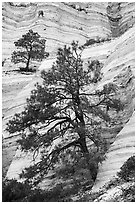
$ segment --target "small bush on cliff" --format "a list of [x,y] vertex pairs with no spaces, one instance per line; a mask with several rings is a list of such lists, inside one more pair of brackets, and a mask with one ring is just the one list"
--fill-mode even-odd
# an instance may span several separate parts
[[41,39],[41,37],[37,32],[33,32],[33,30],[29,30],[29,32],[24,35],[22,35],[22,39],[21,37],[18,41],[14,42],[15,46],[17,49],[17,50],[13,52],[11,58],[12,56],[11,61],[16,64],[19,63],[25,63],[26,65],[24,72],[25,71],[30,71],[29,67],[31,59],[32,60],[38,60],[40,61],[45,58],[49,55],[46,51],[45,53],[45,44],[46,40],[45,39]]
[[85,42],[84,46],[94,45],[92,44],[104,42],[106,41],[110,41],[111,39],[109,36],[107,39],[103,38],[99,38],[98,36],[98,38],[86,40],[86,44]]
[[104,146],[104,142],[101,135],[102,131],[102,127],[106,127],[111,121],[110,110],[113,112],[123,110],[123,105],[117,94],[117,86],[112,83],[106,84],[99,90],[92,89],[87,91],[85,91],[88,85],[94,87],[101,79],[101,64],[97,61],[90,63],[85,70],[81,56],[83,48],[78,45],[78,42],[73,42],[70,47],[64,46],[64,48],[58,48],[57,59],[50,70],[42,72],[43,84],[36,84],[35,89],[31,92],[31,96],[27,100],[27,104],[24,110],[20,113],[15,115],[8,123],[7,129],[11,134],[19,132],[22,138],[18,141],[22,148],[22,150],[34,152],[34,157],[41,151],[41,160],[23,171],[22,177],[23,176],[30,180],[36,178],[36,183],[40,181],[45,174],[47,174],[50,169],[55,167],[59,160],[59,156],[64,153],[64,151],[71,148],[78,149],[81,153],[85,161],[85,166],[90,173],[91,179],[95,180],[96,174],[93,173],[94,165],[90,163],[91,158],[90,153],[91,151],[87,144],[88,140],[96,150],[96,154],[100,152]]
[[120,170],[121,171],[116,174],[121,178],[121,179],[125,181],[128,181],[133,180],[131,179],[135,177],[135,156],[131,156],[123,165]]

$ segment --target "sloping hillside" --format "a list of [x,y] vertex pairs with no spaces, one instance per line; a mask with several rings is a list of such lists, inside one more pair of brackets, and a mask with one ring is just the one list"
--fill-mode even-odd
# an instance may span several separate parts
[[[122,2],[124,3],[66,3],[48,3],[17,4],[3,3],[3,28],[2,32],[3,38],[3,51],[2,56],[5,61],[3,69],[3,172],[10,178],[18,178],[18,174],[30,161],[30,156],[21,154],[20,150],[15,151],[17,147],[16,142],[18,136],[9,136],[7,132],[5,132],[5,125],[10,118],[17,112],[20,112],[24,107],[26,98],[28,97],[36,82],[41,81],[40,76],[40,71],[43,69],[49,69],[55,59],[57,48],[66,44],[70,44],[74,40],[78,40],[82,46],[88,40],[102,38],[103,42],[87,46],[82,54],[82,58],[86,67],[88,60],[97,59],[104,64],[102,71],[104,76],[100,83],[96,88],[100,88],[105,84],[109,82],[113,82],[117,84],[119,88],[119,93],[121,98],[125,105],[122,115],[118,115],[114,116],[117,121],[114,127],[109,127],[104,134],[104,136],[110,144],[110,147],[106,155],[106,159],[100,167],[97,179],[93,190],[95,191],[113,177],[127,158],[134,154],[134,100],[135,96],[134,91],[134,70],[135,66],[134,45],[134,3]],[[44,38],[46,38],[46,50],[50,53],[49,58],[41,63],[36,63],[35,65],[38,69],[37,73],[32,75],[22,74],[17,72],[17,66],[13,65],[10,61],[11,54],[14,49],[14,41],[18,39],[30,29],[36,31]],[[44,11],[44,16],[39,16],[39,11]],[[92,89],[92,87],[87,87],[87,91]]]

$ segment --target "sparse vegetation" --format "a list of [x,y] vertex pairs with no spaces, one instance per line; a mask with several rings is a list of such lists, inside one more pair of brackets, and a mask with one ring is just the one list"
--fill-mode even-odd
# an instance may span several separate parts
[[103,38],[95,37],[97,38],[93,39],[86,40],[86,44],[85,42],[84,46],[88,46],[93,45],[97,43],[99,43],[109,41],[111,40],[111,37],[105,38],[107,39]]
[[72,4],[66,4],[69,6],[74,9],[78,11],[84,11],[87,15],[87,10],[86,9],[81,7],[80,5]]
[[12,2],[8,2],[10,6],[19,7],[26,7],[33,6],[37,6],[37,3],[29,2],[31,3],[25,3],[27,2],[23,3],[15,2],[14,3]]
[[2,60],[2,67],[3,67],[6,61],[6,59]]
[[14,3],[12,2],[8,2],[10,6],[14,6]]

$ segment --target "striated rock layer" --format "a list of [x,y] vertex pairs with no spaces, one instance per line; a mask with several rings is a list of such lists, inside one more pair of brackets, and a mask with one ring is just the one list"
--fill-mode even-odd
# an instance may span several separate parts
[[[25,7],[11,5],[8,3],[3,3],[3,58],[9,57],[12,52],[14,48],[13,42],[18,39],[26,32],[30,29],[38,32],[43,37],[47,39],[47,44],[46,42],[47,49],[50,53],[50,57],[55,54],[58,47],[66,44],[70,44],[74,40],[78,40],[81,44],[85,43],[86,39],[89,39],[98,36],[104,38],[111,36],[111,31],[107,14],[106,8],[107,4],[105,3],[90,3],[86,6],[88,6],[88,14],[81,10],[81,12],[64,3],[58,3],[47,2],[39,4],[30,4],[29,6]],[[44,13],[43,17],[37,15],[41,9]]]
[[94,191],[98,191],[98,190],[115,176],[117,172],[123,164],[130,156],[134,155],[135,151],[135,115],[133,112],[133,115],[129,121],[116,137],[114,142],[109,149],[108,153],[106,155],[107,158],[100,167],[99,170],[98,176],[97,177],[96,182],[92,190]]
[[[134,14],[134,2],[130,3],[100,3],[96,2],[84,3],[83,4],[79,2],[75,3],[76,10],[71,6],[71,4],[55,2],[35,3],[24,6],[16,5],[5,2],[3,5],[3,21],[2,25],[3,29],[2,36],[3,41],[2,52],[3,58],[9,58],[14,48],[13,42],[21,37],[25,33],[30,29],[38,32],[43,37],[47,39],[47,44],[46,42],[47,49],[50,53],[50,56],[54,56],[58,47],[66,44],[70,44],[74,40],[78,40],[82,45],[88,39],[98,37],[106,39],[111,36],[118,36],[124,33],[128,28],[133,26],[135,21]],[[44,13],[43,17],[37,15],[41,9]],[[80,7],[82,11],[79,11],[78,7]]]
[[[47,3],[33,3],[25,5],[15,5],[3,2],[3,59],[7,58],[4,66],[3,83],[3,139],[3,162],[4,176],[7,171],[7,177],[12,178],[17,178],[22,169],[30,163],[31,155],[25,155],[21,153],[19,149],[16,151],[17,146],[16,142],[18,136],[11,136],[5,131],[5,126],[7,122],[16,112],[20,112],[23,108],[26,102],[26,100],[37,81],[41,82],[40,75],[40,71],[43,69],[49,69],[55,59],[57,48],[66,44],[70,44],[74,40],[79,40],[80,44],[84,44],[87,39],[95,38],[97,37],[105,39],[106,41],[99,44],[95,44],[86,48],[83,52],[82,57],[85,67],[89,60],[97,59],[104,64],[102,71],[104,75],[103,78],[97,87],[87,87],[87,91],[90,91],[96,88],[100,88],[105,84],[111,82],[116,83],[119,88],[119,95],[125,106],[123,113],[113,116],[117,122],[114,126],[109,128],[105,131],[103,136],[110,142],[110,147],[108,151],[106,159],[100,167],[94,190],[96,190],[115,175],[126,159],[134,153],[134,96],[134,70],[135,66],[134,45],[134,3],[123,2],[121,3],[93,3],[95,2],[85,3],[80,2],[74,3]],[[43,37],[47,39],[47,50],[50,54],[49,58],[42,62],[37,73],[32,75],[23,75],[12,72],[15,68],[15,66],[10,63],[9,59],[11,54],[14,49],[14,41],[18,39],[30,29],[36,31]],[[40,10],[44,10],[44,17],[38,16]],[[107,37],[111,37],[111,40],[107,41]],[[11,72],[9,72],[9,67]]]

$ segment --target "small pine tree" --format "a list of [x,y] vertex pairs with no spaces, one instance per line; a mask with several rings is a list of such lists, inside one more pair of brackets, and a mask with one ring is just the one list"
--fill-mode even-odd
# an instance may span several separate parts
[[[113,83],[105,84],[101,90],[93,90],[88,93],[85,91],[86,85],[97,84],[101,79],[101,70],[102,64],[95,60],[90,63],[87,68],[83,68],[83,63],[81,56],[83,48],[78,46],[78,42],[73,42],[70,47],[64,46],[64,48],[58,48],[57,59],[50,70],[41,72],[41,75],[43,79],[43,85],[36,84],[36,88],[31,92],[31,96],[27,100],[27,105],[24,111],[19,114],[16,114],[8,123],[7,130],[11,133],[19,132],[22,137],[19,141],[23,150],[30,150],[34,152],[34,155],[41,150],[41,160],[24,171],[23,175],[29,178],[34,178],[37,174],[40,178],[46,174],[50,168],[54,166],[58,160],[60,154],[61,154],[66,150],[73,147],[80,150],[86,162],[88,168],[91,174],[92,179],[95,180],[96,175],[94,171],[95,167],[89,163],[92,159],[90,157],[90,151],[87,145],[87,138],[89,138],[97,148],[98,152],[104,143],[101,137],[101,127],[111,121],[109,110],[118,111],[122,110],[123,106],[120,100],[116,96],[116,87]],[[37,181],[39,177],[36,177]]]
[[22,38],[15,42],[14,43],[17,48],[17,50],[13,52],[11,57],[11,61],[16,64],[21,62],[26,64],[26,66],[25,70],[28,71],[29,71],[29,65],[31,60],[40,60],[40,61],[45,58],[49,55],[46,51],[45,53],[45,44],[46,40],[44,39],[40,39],[40,35],[36,32],[33,32],[33,30],[29,30],[29,32],[24,35],[22,35]]

